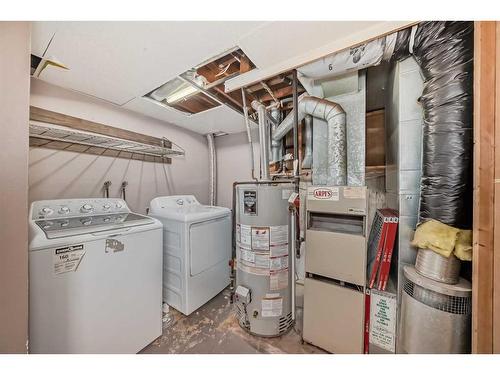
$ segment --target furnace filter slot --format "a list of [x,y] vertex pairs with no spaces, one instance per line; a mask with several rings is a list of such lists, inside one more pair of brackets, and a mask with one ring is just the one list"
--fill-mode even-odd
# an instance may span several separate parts
[[361,216],[354,216],[343,214],[330,214],[313,212],[309,212],[308,229],[313,230],[341,233],[350,234],[363,235],[364,231],[364,218]]

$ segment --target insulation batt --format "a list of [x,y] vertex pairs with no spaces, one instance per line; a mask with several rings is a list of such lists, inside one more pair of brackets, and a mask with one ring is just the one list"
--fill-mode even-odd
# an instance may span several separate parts
[[[431,218],[458,228],[470,228],[472,213],[472,171],[473,123],[473,22],[423,22],[418,25],[415,35],[412,53],[419,64],[425,81],[422,95],[420,99],[424,113],[422,173],[419,223]],[[409,29],[398,32],[393,59],[404,59],[410,55],[411,33]]]

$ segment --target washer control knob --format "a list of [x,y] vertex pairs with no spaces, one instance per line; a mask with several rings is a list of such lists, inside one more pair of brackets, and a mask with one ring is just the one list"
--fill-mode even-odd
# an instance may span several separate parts
[[181,205],[180,206],[184,204],[184,200],[182,199],[177,199],[176,201],[177,205]]
[[49,207],[44,207],[40,210],[40,214],[43,215],[51,215],[53,213],[53,209],[52,209]]
[[107,211],[111,209],[111,205],[108,204],[104,204],[102,207],[104,211]]
[[92,211],[93,209],[92,205],[88,204],[84,204],[81,208],[80,211],[83,213],[88,213]]
[[61,222],[60,226],[63,227],[67,227],[69,225],[69,221],[67,220],[65,220]]
[[123,206],[121,202],[117,202],[115,206],[117,209],[121,209]]
[[83,225],[90,225],[92,221],[90,218],[84,218],[80,220]]
[[59,212],[61,214],[68,214],[70,211],[69,207],[65,206],[61,206],[63,207],[60,207]]

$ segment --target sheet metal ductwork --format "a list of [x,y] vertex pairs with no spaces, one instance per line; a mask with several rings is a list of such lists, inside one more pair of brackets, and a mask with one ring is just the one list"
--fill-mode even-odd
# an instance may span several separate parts
[[308,80],[322,79],[377,65],[383,61],[404,59],[413,54],[420,67],[425,80],[423,93],[420,99],[424,116],[421,191],[419,222],[432,218],[457,228],[470,228],[472,215],[473,95],[473,22],[459,22],[439,21],[437,22],[422,22],[410,29],[406,29],[326,57],[299,69],[299,77],[307,90],[310,85]]
[[217,178],[216,153],[214,135],[210,133],[211,134],[206,134],[207,141],[208,145],[209,161],[209,205],[214,206],[216,205],[217,191],[216,192]]
[[312,134],[313,130],[313,121],[312,116],[306,114],[304,121],[304,143],[305,141],[304,157],[302,163],[302,168],[311,168],[312,166],[313,156],[312,152],[313,136]]
[[424,118],[421,190],[419,222],[432,218],[457,228],[470,228],[472,213],[473,99],[473,22],[422,22],[415,28],[398,32],[393,59],[403,59],[412,54],[418,63],[425,79],[423,93],[420,99],[423,109]]
[[260,160],[261,180],[266,181],[270,179],[269,166],[269,155],[270,143],[269,128],[267,125],[267,114],[265,105],[255,100],[251,104],[253,109],[257,112],[258,118],[259,133],[260,153]]
[[[329,173],[332,179],[334,185],[347,185],[347,153],[346,130],[346,116],[345,112],[340,105],[325,99],[305,95],[301,95],[298,102],[298,122],[302,121],[307,115],[321,119],[327,122],[328,130],[328,159],[332,169]],[[273,135],[273,140],[280,140],[292,129],[294,120],[292,111],[281,123]]]

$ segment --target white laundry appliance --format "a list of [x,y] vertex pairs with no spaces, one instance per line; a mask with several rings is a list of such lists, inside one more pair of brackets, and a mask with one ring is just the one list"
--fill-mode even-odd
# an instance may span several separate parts
[[223,207],[201,205],[192,194],[183,196],[173,196],[157,197],[151,201],[149,214],[163,222],[163,296],[165,302],[187,316],[204,304],[224,289],[230,283],[230,270],[229,261],[231,257],[231,211]]
[[29,276],[29,349],[31,353],[136,353],[162,334],[162,226],[160,222],[152,218],[131,212],[122,199],[70,199],[37,201],[32,203],[30,211]]

